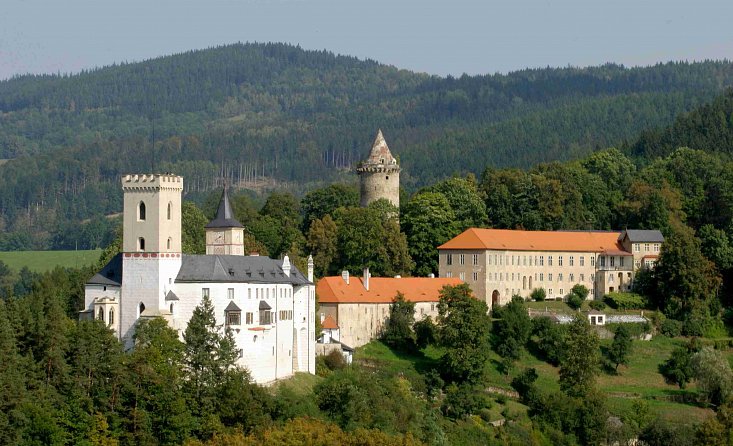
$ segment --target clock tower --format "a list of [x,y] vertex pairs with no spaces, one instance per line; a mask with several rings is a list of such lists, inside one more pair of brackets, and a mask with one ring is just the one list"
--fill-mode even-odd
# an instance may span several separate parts
[[243,242],[244,238],[244,227],[234,216],[228,197],[227,190],[225,186],[218,208],[216,218],[205,226],[206,236],[206,255],[245,255]]

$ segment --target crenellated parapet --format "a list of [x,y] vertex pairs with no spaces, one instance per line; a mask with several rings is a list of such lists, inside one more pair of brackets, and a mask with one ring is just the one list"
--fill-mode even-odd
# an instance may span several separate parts
[[172,174],[128,174],[122,176],[122,184],[123,190],[152,191],[166,190],[179,191],[183,191],[183,177]]

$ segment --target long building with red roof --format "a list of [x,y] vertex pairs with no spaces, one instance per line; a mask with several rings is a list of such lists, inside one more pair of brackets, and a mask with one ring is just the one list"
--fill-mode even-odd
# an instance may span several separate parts
[[402,293],[407,301],[415,303],[415,319],[419,320],[427,316],[436,317],[440,293],[444,286],[454,286],[463,282],[457,278],[399,278],[371,277],[366,270],[362,277],[351,277],[347,271],[340,276],[331,276],[320,279],[316,285],[316,295],[318,299],[320,318],[331,326],[335,322],[339,331],[340,342],[351,347],[358,347],[379,336],[390,311],[390,306],[398,293]]
[[505,304],[514,295],[528,297],[535,288],[544,288],[548,299],[563,299],[575,284],[585,285],[590,291],[589,298],[601,298],[608,292],[630,290],[635,272],[641,267],[653,267],[664,239],[659,230],[591,231],[536,231],[470,228],[439,247],[439,276],[445,278],[456,278],[469,284],[477,297],[485,299],[489,306]]

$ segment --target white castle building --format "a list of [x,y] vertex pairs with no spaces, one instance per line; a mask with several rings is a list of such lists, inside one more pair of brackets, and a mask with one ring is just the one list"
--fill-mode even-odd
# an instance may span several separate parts
[[222,329],[231,329],[241,356],[236,364],[249,370],[255,382],[265,383],[290,376],[296,371],[315,373],[315,294],[311,258],[306,277],[285,257],[281,260],[255,255],[244,255],[243,226],[235,219],[225,189],[222,195],[216,218],[206,226],[206,255],[187,255],[181,253],[181,198],[184,179],[178,175],[126,175],[121,178],[124,197],[123,250],[98,273],[89,280],[85,287],[85,309],[79,317],[100,319],[113,329],[128,349],[134,347],[134,334],[137,321],[148,317],[162,317],[182,336],[192,315],[204,296],[208,296],[214,305],[216,318]]

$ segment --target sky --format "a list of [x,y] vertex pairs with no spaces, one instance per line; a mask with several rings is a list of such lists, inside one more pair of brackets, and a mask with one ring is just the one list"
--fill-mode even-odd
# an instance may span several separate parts
[[599,65],[610,62],[633,66],[676,60],[733,59],[733,0],[424,0],[0,0],[0,80],[24,73],[72,73],[117,62],[133,62],[189,50],[239,42],[286,42],[303,47],[376,60],[400,68],[444,76],[448,75],[504,73],[525,68]]

